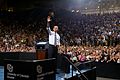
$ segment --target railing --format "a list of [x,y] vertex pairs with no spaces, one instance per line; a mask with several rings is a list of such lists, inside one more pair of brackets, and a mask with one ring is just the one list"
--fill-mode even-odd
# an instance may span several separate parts
[[72,78],[73,76],[73,68],[77,70],[80,74],[78,74],[82,76],[77,77],[81,80],[88,80],[88,79],[82,72],[81,74],[81,70],[71,61],[70,61],[68,57],[64,56],[64,57],[72,66]]

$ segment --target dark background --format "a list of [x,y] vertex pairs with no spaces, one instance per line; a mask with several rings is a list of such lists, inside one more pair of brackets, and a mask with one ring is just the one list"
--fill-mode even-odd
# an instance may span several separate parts
[[39,7],[46,8],[46,7],[49,8],[47,7],[53,8],[54,7],[58,7],[62,6],[63,8],[68,5],[67,4],[66,2],[71,1],[69,0],[0,0],[0,9],[3,10],[8,10],[10,8],[14,9],[14,11],[20,11],[27,10],[35,8],[41,8]]

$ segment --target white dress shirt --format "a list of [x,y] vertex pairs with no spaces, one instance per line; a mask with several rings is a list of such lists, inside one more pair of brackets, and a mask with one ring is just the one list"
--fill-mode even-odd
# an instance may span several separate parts
[[[47,27],[47,29],[49,34],[49,43],[50,45],[55,45],[56,46],[56,45],[60,45],[60,37],[59,34],[54,32],[54,31],[51,31],[50,27]],[[56,40],[55,40],[55,37],[56,37]],[[55,36],[56,35],[56,36]]]

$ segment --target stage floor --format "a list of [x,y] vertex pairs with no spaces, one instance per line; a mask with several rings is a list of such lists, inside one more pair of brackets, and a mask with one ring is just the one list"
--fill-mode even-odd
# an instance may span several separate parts
[[4,80],[4,67],[0,66],[0,80]]
[[[61,73],[57,74],[56,75],[56,80],[64,80],[64,77],[70,77],[72,74],[68,74],[65,76],[65,73],[64,73],[60,71],[59,72]],[[2,66],[0,66],[0,80],[4,80],[4,67]],[[97,77],[97,80],[116,80],[118,79],[113,79],[105,78]],[[75,76],[75,71],[73,72],[74,74]]]

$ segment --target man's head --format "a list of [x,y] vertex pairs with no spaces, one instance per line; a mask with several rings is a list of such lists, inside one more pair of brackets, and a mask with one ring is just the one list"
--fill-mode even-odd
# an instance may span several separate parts
[[56,32],[58,31],[58,26],[55,25],[53,28],[53,31]]

